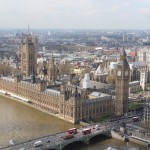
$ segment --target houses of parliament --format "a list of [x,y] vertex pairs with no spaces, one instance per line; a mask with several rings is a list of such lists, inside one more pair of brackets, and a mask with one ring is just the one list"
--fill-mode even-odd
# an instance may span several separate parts
[[93,91],[89,89],[82,88],[81,86],[77,86],[71,83],[71,75],[68,79],[68,82],[59,84],[61,83],[57,81],[57,73],[58,73],[53,55],[52,54],[51,61],[50,59],[45,67],[44,65],[41,74],[37,74],[37,50],[35,42],[33,37],[29,33],[22,41],[20,48],[21,58],[21,74],[17,74],[13,77],[8,77],[1,75],[0,78],[0,89],[13,95],[27,99],[31,102],[31,104],[50,113],[54,114],[58,117],[70,122],[75,123],[79,123],[80,121],[84,121],[91,120],[99,118],[103,116],[112,115],[125,115],[128,111],[128,105],[129,83],[129,79],[130,71],[128,62],[127,62],[125,50],[123,50],[119,61],[116,73],[116,94],[115,98],[110,94],[99,92]]

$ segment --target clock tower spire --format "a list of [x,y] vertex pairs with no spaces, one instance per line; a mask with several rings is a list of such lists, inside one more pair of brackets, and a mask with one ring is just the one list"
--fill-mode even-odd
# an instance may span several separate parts
[[117,66],[116,75],[116,92],[115,109],[115,114],[118,115],[123,115],[127,113],[128,111],[128,105],[129,89],[129,84],[130,70],[128,62],[126,58],[127,56],[125,50],[126,49],[123,49],[120,56],[120,59]]

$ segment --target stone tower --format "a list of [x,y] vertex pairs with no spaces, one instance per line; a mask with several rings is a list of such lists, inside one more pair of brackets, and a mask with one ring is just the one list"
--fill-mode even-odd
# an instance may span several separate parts
[[29,33],[22,41],[21,46],[21,72],[26,75],[28,76],[33,74],[33,71],[36,75],[37,71],[37,52],[35,44],[33,38]]
[[52,56],[51,60],[48,65],[47,78],[47,84],[50,85],[54,85],[57,78],[57,68],[54,62],[54,59],[53,54],[52,52]]
[[118,115],[125,115],[128,111],[128,105],[129,89],[129,82],[130,70],[128,62],[126,58],[126,53],[124,49],[123,49],[121,54],[120,59],[117,66],[116,73],[116,92],[115,109],[115,114]]
[[147,71],[146,70],[142,70],[140,73],[140,84],[142,88],[143,91],[145,91],[147,87]]

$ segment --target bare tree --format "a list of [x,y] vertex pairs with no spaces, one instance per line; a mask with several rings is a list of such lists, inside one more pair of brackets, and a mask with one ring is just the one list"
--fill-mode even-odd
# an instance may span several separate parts
[[71,71],[73,66],[71,64],[67,63],[65,64],[61,64],[58,66],[59,74],[60,75],[64,75],[64,74],[68,75],[72,73]]
[[112,75],[108,75],[106,78],[106,82],[109,84],[114,84],[115,83],[115,79]]
[[10,75],[14,75],[19,71],[17,69],[10,66],[6,64],[0,64],[0,75],[6,76]]
[[91,69],[89,68],[84,68],[86,69],[82,71],[80,75],[81,78],[83,78],[86,73],[90,73]]

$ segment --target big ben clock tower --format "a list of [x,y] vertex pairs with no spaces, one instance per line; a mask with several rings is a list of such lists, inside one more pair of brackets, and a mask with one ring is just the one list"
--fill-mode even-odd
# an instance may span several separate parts
[[126,53],[124,49],[123,48],[120,58],[120,60],[119,60],[116,72],[116,92],[115,109],[115,114],[118,115],[125,115],[128,111],[128,105],[129,89],[129,84],[130,70],[128,62],[126,58]]

